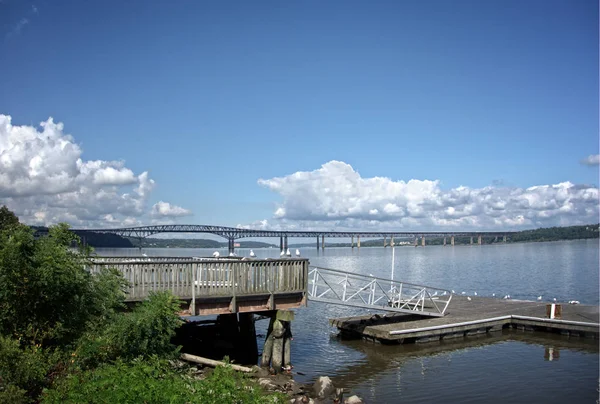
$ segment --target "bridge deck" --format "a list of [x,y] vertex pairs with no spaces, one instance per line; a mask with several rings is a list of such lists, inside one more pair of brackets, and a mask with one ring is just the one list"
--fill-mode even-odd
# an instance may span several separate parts
[[594,337],[598,339],[600,316],[598,306],[561,304],[563,318],[554,321],[545,317],[547,302],[508,300],[494,298],[476,297],[454,296],[445,317],[432,318],[403,314],[389,314],[385,316],[366,316],[331,319],[330,324],[337,327],[342,333],[352,334],[384,342],[421,342],[460,337],[474,333],[498,331],[507,326],[529,329],[539,329]]
[[269,259],[265,260],[251,259],[207,259],[143,257],[95,257],[91,270],[96,271],[103,267],[112,267],[118,269],[130,284],[127,301],[132,302],[141,301],[147,298],[151,292],[169,290],[176,296],[190,305],[185,314],[196,315],[221,314],[243,312],[253,312],[300,307],[306,304],[306,295],[308,267],[308,259]]

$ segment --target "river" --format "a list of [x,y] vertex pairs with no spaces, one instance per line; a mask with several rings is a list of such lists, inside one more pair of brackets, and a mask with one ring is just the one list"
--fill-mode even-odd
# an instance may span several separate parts
[[[426,403],[436,400],[452,403],[478,403],[484,400],[491,402],[532,403],[597,402],[599,386],[599,349],[597,340],[587,340],[543,333],[509,331],[457,341],[415,345],[379,345],[360,340],[350,341],[338,339],[336,329],[328,325],[328,318],[365,314],[365,310],[310,302],[308,307],[296,310],[296,318],[293,324],[292,359],[296,381],[309,382],[322,375],[329,375],[336,384],[362,397],[369,403]],[[503,296],[509,293],[513,299],[535,300],[539,295],[547,302],[555,298],[559,301],[579,300],[583,304],[599,305],[599,240],[444,247],[395,247],[394,278],[407,282],[419,283],[479,296]],[[390,247],[348,248],[327,248],[323,251],[314,248],[301,248],[301,256],[309,258],[312,265],[389,278],[392,270],[392,251]],[[214,250],[201,249],[116,249],[97,249],[99,255],[139,255],[143,252],[150,256],[210,256]],[[278,249],[254,249],[258,258],[279,257]],[[265,335],[267,321],[258,321],[257,333]],[[249,249],[236,249],[239,255],[249,255]]]

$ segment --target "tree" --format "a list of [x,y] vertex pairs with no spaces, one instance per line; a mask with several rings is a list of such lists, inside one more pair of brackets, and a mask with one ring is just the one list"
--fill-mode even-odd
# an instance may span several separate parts
[[16,215],[11,211],[4,205],[0,209],[0,231],[10,228],[19,224],[19,221]]
[[0,232],[0,334],[21,340],[31,344],[41,344],[45,346],[64,346],[74,341],[86,330],[110,317],[123,302],[125,281],[119,273],[107,269],[93,275],[89,270],[90,262],[85,250],[76,251],[68,247],[73,243],[79,244],[79,238],[70,232],[67,225],[63,224],[49,228],[49,235],[36,240],[30,228],[20,223]]

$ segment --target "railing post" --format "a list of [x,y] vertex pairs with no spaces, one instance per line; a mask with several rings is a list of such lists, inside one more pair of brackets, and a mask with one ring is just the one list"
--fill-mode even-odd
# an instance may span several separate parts
[[198,265],[199,264],[191,264],[192,277],[192,285],[191,283],[192,291],[192,298],[190,307],[191,315],[194,316],[196,315],[195,298],[196,277],[196,269]]

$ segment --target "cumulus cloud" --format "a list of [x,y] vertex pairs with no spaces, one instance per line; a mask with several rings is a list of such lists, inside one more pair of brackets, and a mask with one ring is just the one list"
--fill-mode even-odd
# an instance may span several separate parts
[[152,215],[160,217],[175,217],[188,216],[193,215],[191,211],[175,205],[171,205],[171,204],[167,202],[160,201],[152,206]]
[[[5,204],[18,215],[23,222],[35,225],[47,225],[65,221],[76,227],[108,227],[141,225],[149,219],[154,209],[148,211],[147,202],[155,184],[146,171],[137,175],[121,161],[86,160],[82,158],[83,151],[70,135],[66,134],[62,123],[55,123],[51,117],[38,127],[13,125],[10,116],[0,114],[0,205]],[[170,206],[172,211],[180,212],[186,209]]]
[[587,157],[581,160],[581,163],[585,165],[594,166],[600,165],[600,154],[596,154],[594,155],[590,155]]
[[542,185],[523,188],[492,186],[481,188],[471,188],[464,186],[443,190],[437,180],[394,180],[383,177],[364,178],[348,164],[340,161],[330,161],[318,169],[308,172],[297,172],[287,176],[259,180],[258,184],[280,194],[283,202],[274,211],[274,227],[326,229],[331,228],[389,229],[420,230],[446,228],[485,230],[579,224],[597,222],[599,213],[598,188],[566,182],[552,185]]

